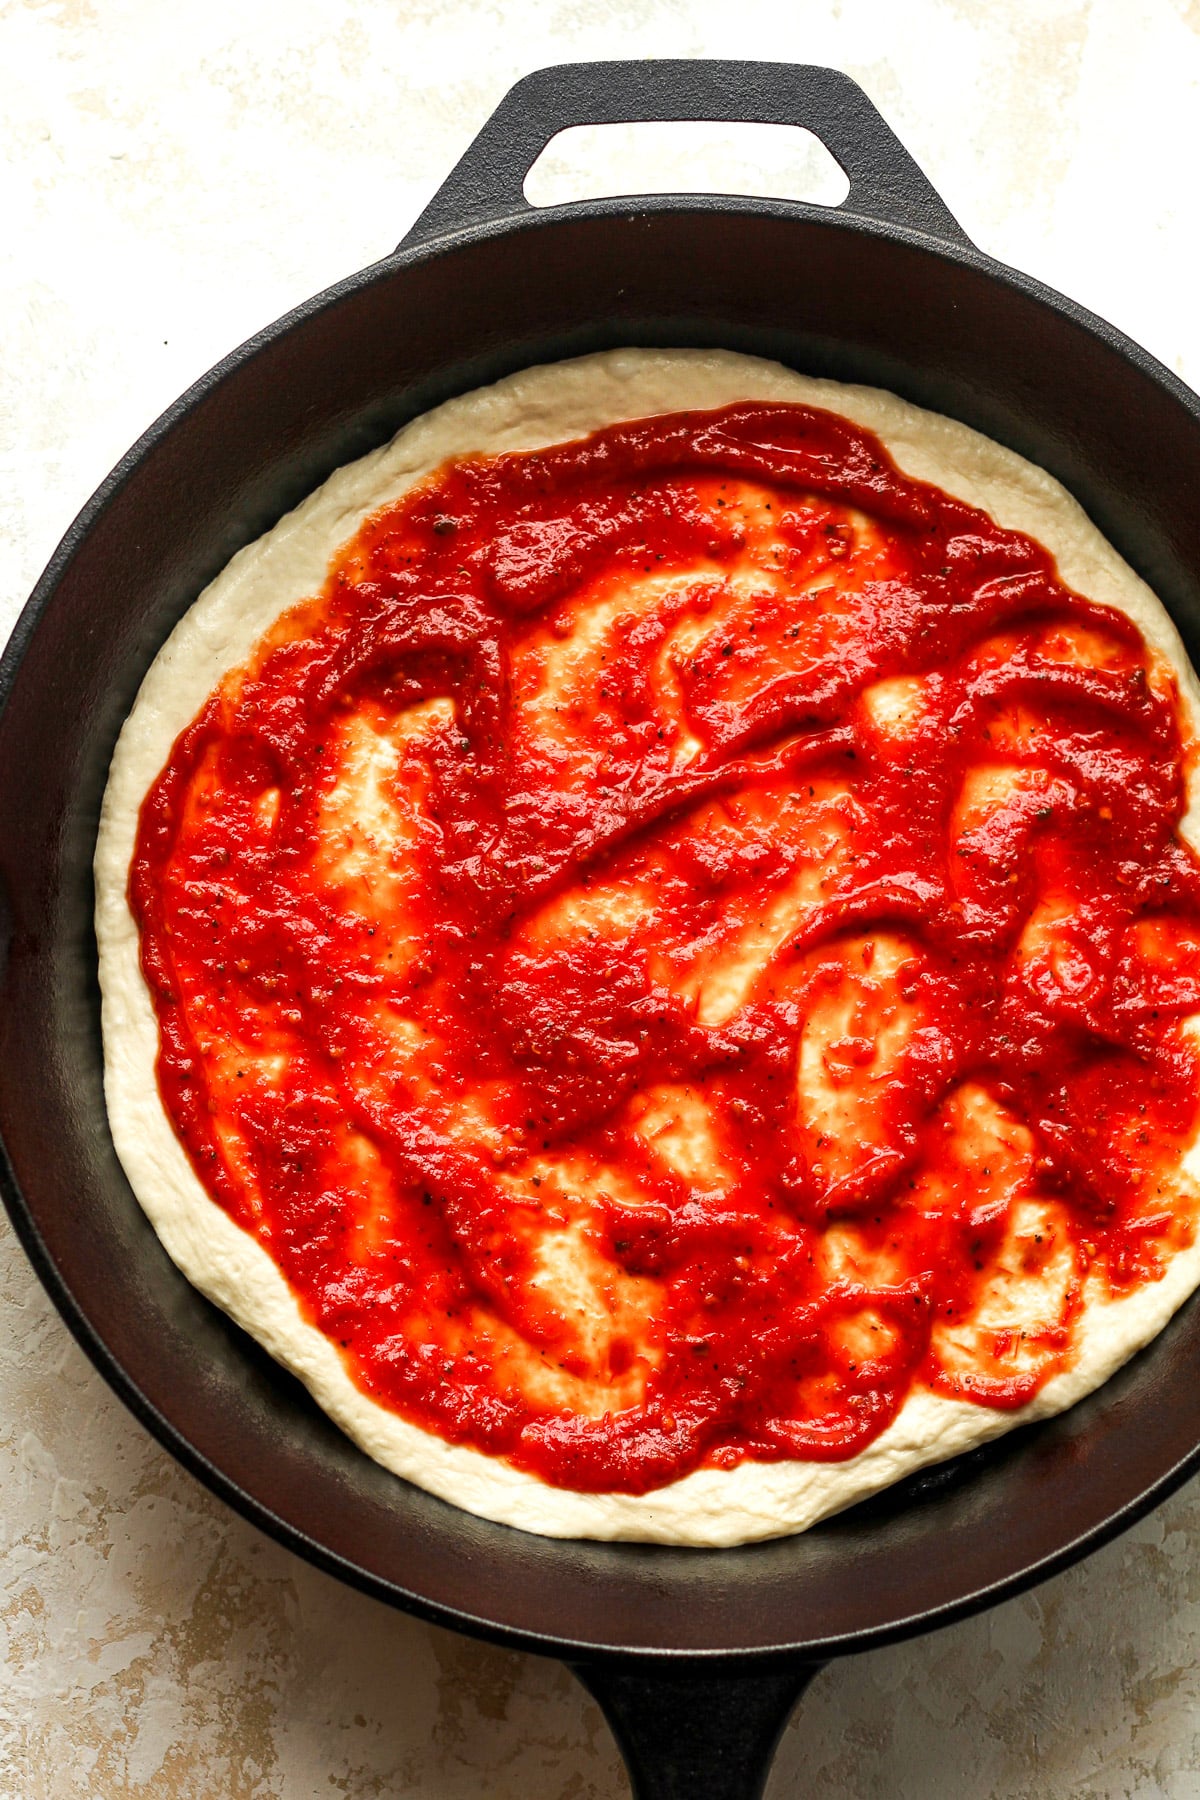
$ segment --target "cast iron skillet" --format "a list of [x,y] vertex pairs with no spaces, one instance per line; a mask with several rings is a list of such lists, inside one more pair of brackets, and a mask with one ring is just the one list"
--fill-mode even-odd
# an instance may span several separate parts
[[[666,62],[568,66],[531,75],[510,93],[396,254],[302,306],[230,356],[165,414],[121,462],[71,528],[27,607],[0,668],[0,1122],[5,1196],[20,1237],[70,1327],[114,1388],[164,1444],[217,1493],[289,1547],[366,1591],[440,1623],[570,1661],[607,1711],[643,1800],[757,1795],[790,1704],[823,1659],[931,1628],[1019,1591],[1092,1549],[1164,1497],[1200,1462],[1200,1312],[1193,1302],[1151,1347],[1087,1403],[790,1540],[722,1553],[550,1541],[475,1519],[393,1478],[360,1454],[286,1375],[176,1273],[133,1198],[112,1150],[103,1109],[90,865],[103,780],[119,726],[165,633],[224,562],[335,469],[435,402],[527,364],[620,344],[722,345],[779,358],[807,371],[879,384],[966,421],[1054,471],[1164,599],[1200,662],[1200,403],[1161,366],[1099,319],[976,251],[859,89],[836,71],[765,64]],[[620,199],[531,211],[521,183],[543,144],[566,125],[636,119],[752,120],[810,126],[851,179],[842,208],[714,197]]]

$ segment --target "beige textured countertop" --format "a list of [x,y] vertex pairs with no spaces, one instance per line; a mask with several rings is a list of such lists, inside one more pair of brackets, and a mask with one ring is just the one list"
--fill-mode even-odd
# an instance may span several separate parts
[[[0,636],[79,505],[145,423],[225,350],[293,303],[391,248],[511,80],[542,62],[621,55],[746,54],[840,64],[867,88],[978,243],[1111,316],[1193,384],[1200,385],[1200,318],[1194,274],[1200,210],[1200,0],[524,0],[483,6],[461,0],[0,0],[0,217],[4,218],[0,342]],[[320,1795],[600,1800],[628,1792],[600,1715],[560,1667],[475,1644],[392,1613],[312,1570],[232,1516],[169,1460],[121,1408],[72,1343],[7,1231],[0,1238],[0,1796],[14,1800],[301,1800]],[[1119,1542],[1031,1595],[931,1638],[833,1666],[818,1679],[783,1742],[768,1795],[841,1800],[1035,1800],[1200,1795],[1200,1492],[1193,1485]],[[718,152],[711,163],[752,189],[764,142]],[[646,167],[646,148],[623,145],[626,170]],[[694,155],[663,145],[663,174]]]

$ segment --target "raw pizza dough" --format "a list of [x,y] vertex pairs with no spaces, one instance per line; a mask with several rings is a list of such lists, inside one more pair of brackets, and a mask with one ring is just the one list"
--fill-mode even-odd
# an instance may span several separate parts
[[[531,369],[447,403],[403,429],[388,446],[342,469],[259,541],[242,550],[185,615],[156,657],[119,739],[106,791],[95,858],[107,1106],[113,1139],[132,1186],[171,1257],[188,1278],[306,1384],[319,1404],[369,1454],[393,1472],[470,1512],[545,1535],[725,1546],[796,1532],[917,1470],[1076,1403],[1158,1333],[1200,1281],[1200,1239],[1173,1258],[1161,1280],[1115,1299],[1099,1293],[1082,1314],[1074,1366],[1050,1379],[1030,1404],[1013,1413],[914,1389],[893,1423],[850,1461],[743,1463],[730,1470],[704,1468],[647,1495],[572,1493],[469,1448],[448,1443],[373,1402],[354,1384],[333,1344],[303,1318],[291,1290],[265,1249],[208,1198],[162,1106],[156,1079],[157,1021],[140,968],[137,930],[126,897],[141,801],[167,761],[176,738],[226,673],[243,662],[281,611],[322,588],[331,558],[370,512],[392,502],[456,454],[536,449],[574,439],[620,421],[753,399],[796,402],[833,410],[876,433],[904,473],[938,485],[1048,547],[1067,586],[1134,619],[1152,650],[1174,671],[1189,735],[1200,725],[1200,690],[1177,633],[1159,601],[1104,540],[1069,494],[1045,472],[958,422],[919,409],[890,393],[806,378],[781,366],[731,353],[629,349]],[[1191,765],[1183,836],[1200,848],[1200,778]],[[1180,1178],[1200,1192],[1200,1146],[1192,1144]]]

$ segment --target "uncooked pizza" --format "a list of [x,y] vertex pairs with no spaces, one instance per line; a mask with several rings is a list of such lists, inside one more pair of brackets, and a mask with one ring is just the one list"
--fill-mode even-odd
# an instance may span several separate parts
[[722,353],[628,351],[532,370],[446,405],[345,471],[233,563],[189,611],[152,666],[114,757],[96,860],[107,1089],[113,1136],[137,1195],[183,1272],[285,1362],[360,1445],[398,1473],[467,1509],[545,1533],[724,1545],[796,1530],[921,1466],[1073,1403],[1155,1334],[1198,1283],[1200,873],[1190,821],[1198,692],[1167,614],[1054,481],[997,444],[895,398]]

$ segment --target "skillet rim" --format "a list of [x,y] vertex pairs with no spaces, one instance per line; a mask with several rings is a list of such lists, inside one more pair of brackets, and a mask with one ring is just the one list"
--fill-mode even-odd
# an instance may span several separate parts
[[[36,1211],[19,1187],[0,1131],[0,1190],[19,1241],[72,1335],[114,1392],[166,1450],[217,1497],[289,1550],[352,1586],[416,1616],[495,1643],[573,1662],[720,1663],[727,1668],[762,1669],[787,1662],[816,1661],[894,1642],[955,1622],[1029,1589],[1101,1547],[1144,1516],[1200,1468],[1200,1441],[1132,1498],[1043,1558],[961,1596],[893,1621],[829,1637],[738,1648],[682,1648],[594,1642],[523,1630],[433,1599],[351,1562],[272,1510],[213,1462],[156,1406],[92,1324],[86,1310],[60,1272],[38,1227]],[[1200,397],[1149,352],[1112,324],[1035,278],[989,257],[970,243],[847,210],[741,196],[657,195],[618,197],[515,212],[403,242],[397,250],[315,294],[242,342],[190,385],[131,445],[72,520],[20,613],[0,659],[0,721],[7,710],[36,631],[75,555],[108,508],[172,431],[212,392],[296,328],[396,272],[493,239],[609,217],[637,220],[651,215],[729,213],[810,223],[902,244],[1005,286],[1097,340],[1158,386],[1200,427]],[[0,769],[0,803],[5,797],[6,774]],[[0,978],[8,957],[1,949]]]

